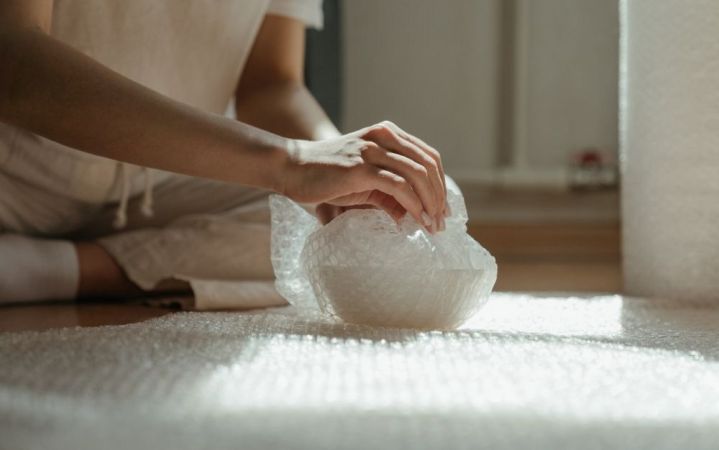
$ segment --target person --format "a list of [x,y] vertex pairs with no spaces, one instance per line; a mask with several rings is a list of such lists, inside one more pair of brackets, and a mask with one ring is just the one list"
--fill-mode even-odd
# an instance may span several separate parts
[[[348,134],[340,134],[305,87],[303,79],[304,27],[321,27],[321,0],[198,0],[183,2],[172,0],[2,0],[0,8],[0,302],[139,295],[144,292],[196,288],[214,280],[271,280],[267,194],[275,191],[299,202],[315,204],[318,216],[325,223],[349,207],[380,207],[397,220],[407,213],[433,233],[442,230],[447,212],[445,180],[440,155],[434,148],[390,122],[382,122]],[[236,119],[224,114],[232,99]]]

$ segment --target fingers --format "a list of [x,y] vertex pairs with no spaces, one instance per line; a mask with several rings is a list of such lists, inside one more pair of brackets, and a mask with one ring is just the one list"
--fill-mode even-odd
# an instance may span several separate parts
[[335,199],[330,202],[326,202],[318,204],[315,209],[317,217],[323,225],[327,224],[346,211],[354,209],[380,209],[386,212],[395,222],[399,222],[407,211],[391,196],[376,190],[358,193]]
[[445,203],[445,216],[449,216],[449,210],[446,201],[446,196],[447,192],[445,175],[440,154],[437,150],[430,146],[421,139],[406,132],[394,123],[385,120],[384,124],[390,127],[397,135],[414,144],[434,160],[438,168],[444,193]]
[[315,210],[318,218],[323,225],[328,223],[332,220],[342,212],[342,207],[326,203],[322,203],[317,206]]
[[[410,182],[401,176],[388,170],[377,167],[368,166],[365,172],[357,177],[357,189],[364,191],[379,191],[391,197],[420,224],[424,225],[428,231],[433,232],[432,228],[433,223],[424,211],[424,207],[421,200],[415,192]],[[384,209],[392,205],[385,200],[374,196],[374,204]]]
[[[414,192],[419,198],[422,203],[423,210],[427,212],[430,217],[435,218],[442,211],[437,206],[437,195],[431,182],[426,168],[418,163],[400,154],[391,152],[379,147],[374,147],[366,156],[366,161],[378,167],[399,175],[409,182]],[[436,232],[441,228],[438,221],[432,220],[430,227],[432,232]]]
[[404,133],[404,137],[401,133],[400,135],[410,142],[411,142],[421,149],[434,160],[438,169],[445,200],[445,215],[447,215],[448,207],[446,200],[447,191],[446,184],[446,178],[441,158],[440,153],[420,139],[407,133]]
[[[368,148],[367,155],[370,162],[399,174],[411,181],[413,187],[417,192],[422,200],[426,211],[432,218],[437,230],[444,230],[444,220],[446,208],[446,188],[444,182],[443,172],[438,163],[439,156],[424,150],[414,143],[400,136],[388,125],[383,124],[372,128],[365,134],[364,138],[372,141],[388,151],[379,151],[375,148]],[[435,149],[431,151],[437,153]]]
[[416,146],[410,142],[398,137],[398,146],[391,149],[402,155],[413,160],[417,158],[422,159],[422,164],[426,171],[431,184],[437,210],[429,212],[436,220],[438,229],[445,230],[444,222],[446,206],[446,189],[444,185],[444,178],[440,170],[435,161]]
[[395,222],[399,222],[406,212],[405,208],[403,208],[401,204],[391,196],[377,190],[373,190],[367,199],[367,204],[374,206],[385,211]]

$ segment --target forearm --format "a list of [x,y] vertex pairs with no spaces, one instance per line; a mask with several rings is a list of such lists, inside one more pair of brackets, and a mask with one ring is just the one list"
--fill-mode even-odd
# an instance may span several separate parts
[[126,78],[38,30],[24,29],[13,31],[3,31],[0,39],[0,121],[18,126],[79,150],[135,164],[276,190],[282,183],[280,171],[286,157],[287,140],[244,124],[198,110],[165,97]]
[[236,98],[236,109],[237,119],[257,127],[288,138],[311,140],[319,140],[339,136],[340,133],[305,86],[297,83],[276,84],[258,88],[251,92],[238,94]]

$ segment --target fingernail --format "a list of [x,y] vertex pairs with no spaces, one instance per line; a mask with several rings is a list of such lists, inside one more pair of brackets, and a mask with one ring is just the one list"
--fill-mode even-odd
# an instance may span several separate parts
[[423,224],[426,227],[431,227],[433,224],[433,222],[429,215],[425,212],[424,211],[421,213],[421,217]]
[[446,229],[446,225],[444,217],[440,217],[439,219],[440,223],[440,231],[444,231]]
[[450,217],[451,215],[451,210],[449,204],[446,204],[444,214],[445,212],[445,217]]

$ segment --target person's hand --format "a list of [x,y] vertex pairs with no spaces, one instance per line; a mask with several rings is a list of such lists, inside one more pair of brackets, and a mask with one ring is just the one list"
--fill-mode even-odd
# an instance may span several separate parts
[[381,208],[397,221],[407,212],[431,232],[443,230],[446,213],[446,188],[443,168],[439,153],[421,140],[407,133],[394,124],[386,121],[337,138],[321,141],[294,141],[295,145],[290,154],[286,170],[283,194],[299,202],[322,203],[318,210],[319,218],[326,222],[345,209],[366,206]]

